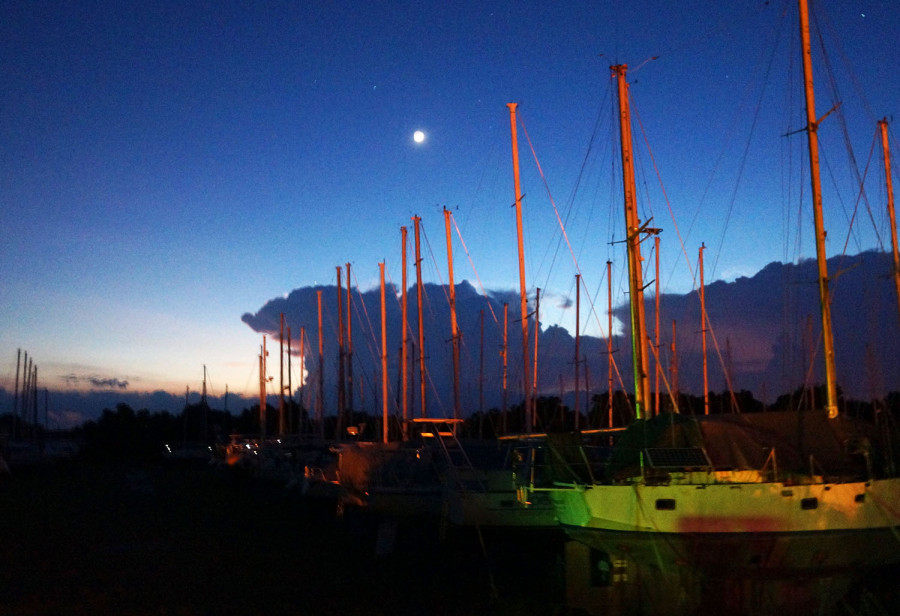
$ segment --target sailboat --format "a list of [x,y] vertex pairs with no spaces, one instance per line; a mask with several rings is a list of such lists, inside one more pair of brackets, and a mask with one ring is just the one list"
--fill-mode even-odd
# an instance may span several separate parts
[[815,225],[827,380],[825,408],[818,411],[691,417],[668,412],[646,420],[649,398],[640,244],[644,229],[637,217],[625,64],[611,67],[618,82],[620,131],[626,214],[636,421],[617,438],[611,453],[601,457],[579,437],[548,439],[554,460],[549,491],[560,525],[575,543],[574,551],[596,588],[606,588],[606,610],[627,606],[627,613],[666,614],[719,613],[739,614],[826,613],[845,595],[852,583],[869,569],[900,563],[900,477],[876,451],[882,434],[838,413],[817,162],[818,152],[806,0],[799,0]]

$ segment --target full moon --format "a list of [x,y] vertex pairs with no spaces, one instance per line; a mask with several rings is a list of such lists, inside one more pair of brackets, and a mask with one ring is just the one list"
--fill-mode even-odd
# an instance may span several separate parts
[[413,139],[416,143],[420,143],[424,142],[425,138],[426,137],[424,132],[420,130],[416,130],[413,135]]

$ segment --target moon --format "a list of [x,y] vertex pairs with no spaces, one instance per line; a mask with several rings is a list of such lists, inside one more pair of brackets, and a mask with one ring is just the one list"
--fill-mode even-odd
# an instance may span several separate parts
[[413,135],[413,140],[417,143],[421,143],[425,141],[426,136],[424,132],[420,130],[416,130]]

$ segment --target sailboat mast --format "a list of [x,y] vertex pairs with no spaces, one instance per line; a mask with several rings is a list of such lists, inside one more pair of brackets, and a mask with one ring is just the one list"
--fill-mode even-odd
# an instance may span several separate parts
[[[285,322],[283,311],[280,315],[279,346],[279,399],[278,422],[278,432],[279,436],[283,436],[285,431],[285,425],[284,420],[285,416],[284,393],[284,332]],[[204,400],[205,398],[205,380],[204,382]]]
[[641,230],[637,212],[635,178],[631,146],[632,142],[626,77],[627,65],[617,65],[610,68],[615,72],[618,82],[619,113],[626,233],[626,243],[628,250],[629,286],[631,313],[633,363],[635,398],[635,416],[639,419],[643,417],[649,401],[649,388],[648,363],[645,349],[647,341],[643,291],[642,260],[640,250]]
[[[284,390],[288,392],[288,399],[290,403],[291,416],[293,416],[293,393],[291,376],[292,372],[291,355],[292,357],[291,340],[291,329],[289,325],[287,328],[287,384],[284,389]],[[286,422],[286,431],[290,433],[290,416]]]
[[580,306],[580,274],[576,274],[576,299],[575,352],[575,383],[574,406],[574,429],[579,430],[580,400]]
[[900,308],[900,255],[898,255],[898,244],[894,203],[892,184],[890,160],[889,147],[887,129],[887,120],[883,119],[877,123],[881,133],[885,173],[888,204],[887,204],[890,223],[893,261],[893,274],[898,302],[898,308]]
[[612,261],[607,261],[608,299],[608,326],[607,349],[608,371],[608,427],[612,428],[613,420],[613,371],[612,348],[612,328],[613,324],[612,307],[612,290],[611,271]]
[[388,420],[388,386],[387,353],[386,318],[385,279],[385,262],[379,262],[380,278],[380,297],[381,319],[381,345],[382,349],[381,358],[382,386],[382,442],[387,443],[389,439]]
[[260,428],[260,443],[264,442],[266,437],[266,390],[267,374],[265,357],[267,356],[266,343],[266,336],[263,334],[263,342],[259,358],[259,377],[260,395],[259,400],[260,408],[259,412]]
[[659,273],[660,257],[660,239],[658,235],[654,235],[655,272],[654,290],[655,312],[654,347],[655,351],[654,374],[655,378],[654,389],[654,411],[657,416],[660,412],[660,376],[661,372],[660,349],[660,277]]
[[508,427],[507,415],[508,407],[508,312],[509,306],[508,302],[504,302],[503,307],[504,320],[503,329],[503,345],[501,353],[502,357],[502,424],[501,433],[506,434]]
[[820,303],[821,309],[823,345],[825,364],[826,388],[826,410],[830,419],[838,416],[836,374],[828,276],[825,246],[826,233],[824,229],[822,206],[821,183],[819,167],[818,139],[817,135],[818,121],[815,114],[815,108],[808,9],[807,0],[799,0],[800,28],[806,104],[807,130],[814,219]]
[[415,261],[417,284],[417,317],[418,331],[420,386],[420,393],[421,417],[426,417],[426,380],[424,338],[423,303],[423,284],[421,266],[422,262],[420,244],[420,217],[414,216],[412,218],[414,225]]
[[347,380],[346,405],[348,409],[353,410],[354,406],[353,397],[353,349],[352,326],[352,308],[351,279],[350,270],[351,266],[349,262],[345,264],[346,268],[347,294],[346,319],[347,326],[346,351]]
[[454,282],[452,249],[450,211],[445,207],[443,210],[445,221],[445,229],[447,248],[448,267],[449,275],[449,296],[451,320],[452,353],[453,369],[453,391],[454,419],[460,419],[460,396],[459,373],[459,334],[457,320],[455,297],[455,286]]
[[307,378],[304,371],[305,355],[305,326],[301,326],[300,333],[300,347],[299,351],[300,363],[299,375],[300,373],[299,395],[300,407],[298,410],[298,433],[302,431],[304,422],[303,418],[305,414],[308,420],[308,414],[306,411],[308,407],[304,394],[306,391],[306,384]]
[[317,290],[318,339],[318,387],[316,403],[316,419],[318,423],[320,437],[324,439],[324,351],[323,328],[322,303],[322,290]]
[[203,368],[203,376],[201,400],[202,419],[201,434],[201,442],[205,444],[207,443],[208,411],[209,408],[207,400],[207,367],[204,363]]
[[677,339],[677,323],[674,318],[672,321],[672,340],[670,350],[671,348],[670,373],[672,394],[677,406],[679,398],[678,381]]
[[482,430],[484,419],[484,330],[484,309],[482,308],[479,313],[480,338],[479,349],[479,371],[478,386],[479,404],[478,408],[479,418],[479,439],[484,435]]
[[408,349],[407,316],[408,301],[407,294],[407,226],[401,226],[401,257],[402,273],[401,310],[402,314],[401,357],[402,383],[401,382],[402,400],[402,422],[404,441],[407,433],[407,423],[409,418],[408,401]]
[[344,427],[345,403],[345,375],[344,366],[345,348],[344,344],[343,305],[342,280],[342,266],[336,266],[337,294],[338,341],[338,391],[337,420],[337,428],[338,434],[341,434]]
[[17,438],[19,429],[19,379],[20,375],[21,349],[17,349],[17,364],[15,384],[14,404],[13,425],[13,439]]
[[522,210],[522,199],[520,183],[517,138],[516,115],[517,103],[507,103],[510,112],[511,136],[517,230],[520,294],[520,307],[522,334],[522,346],[524,390],[525,398],[524,402],[525,430],[530,433],[533,425],[530,375],[529,371],[528,350],[528,325],[527,292],[525,276],[524,248]]
[[537,420],[536,414],[537,386],[538,346],[540,327],[540,288],[536,288],[535,318],[534,339],[534,354],[532,366],[533,367],[532,390],[532,405],[534,410],[533,417],[535,423]]
[[699,251],[699,272],[700,280],[699,287],[701,322],[701,336],[703,379],[704,407],[704,414],[709,415],[709,397],[708,374],[707,343],[707,325],[705,299],[705,290],[704,267],[703,253],[705,249],[705,244],[701,244]]

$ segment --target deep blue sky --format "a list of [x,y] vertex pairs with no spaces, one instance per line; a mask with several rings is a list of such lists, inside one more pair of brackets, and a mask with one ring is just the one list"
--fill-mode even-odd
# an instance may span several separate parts
[[[474,2],[470,3],[156,2],[147,5],[87,0],[79,2],[4,2],[0,8],[0,316],[0,384],[13,388],[16,348],[27,350],[39,365],[43,387],[86,387],[91,379],[127,381],[129,390],[199,388],[204,363],[215,391],[254,392],[259,338],[240,317],[299,286],[334,283],[335,267],[350,261],[360,288],[371,288],[385,259],[390,280],[400,283],[400,226],[419,213],[429,242],[425,266],[429,282],[447,281],[442,206],[451,207],[479,277],[488,289],[518,288],[507,102],[520,103],[520,140],[529,286],[546,294],[544,321],[572,322],[571,312],[552,311],[574,295],[574,264],[559,236],[555,213],[530,153],[527,130],[584,276],[605,327],[605,261],[617,262],[616,301],[623,298],[621,240],[621,203],[609,65],[630,64],[642,214],[663,229],[663,289],[688,292],[700,242],[708,244],[707,280],[753,274],[771,261],[812,256],[810,216],[799,211],[809,189],[798,173],[804,136],[780,137],[801,126],[794,1]],[[819,17],[858,165],[865,169],[877,119],[898,113],[900,5],[893,1],[825,2]],[[825,196],[830,253],[844,250],[846,220],[857,202],[835,115],[822,128],[825,188],[841,184],[842,198]],[[885,236],[879,157],[868,164],[874,227]],[[850,253],[879,246],[863,204],[858,235],[846,248]],[[460,244],[454,246],[457,280],[476,278]],[[819,116],[833,104],[823,76],[816,91]],[[685,246],[684,255],[653,165],[658,171]],[[411,141],[416,129],[428,134],[423,145]]]

